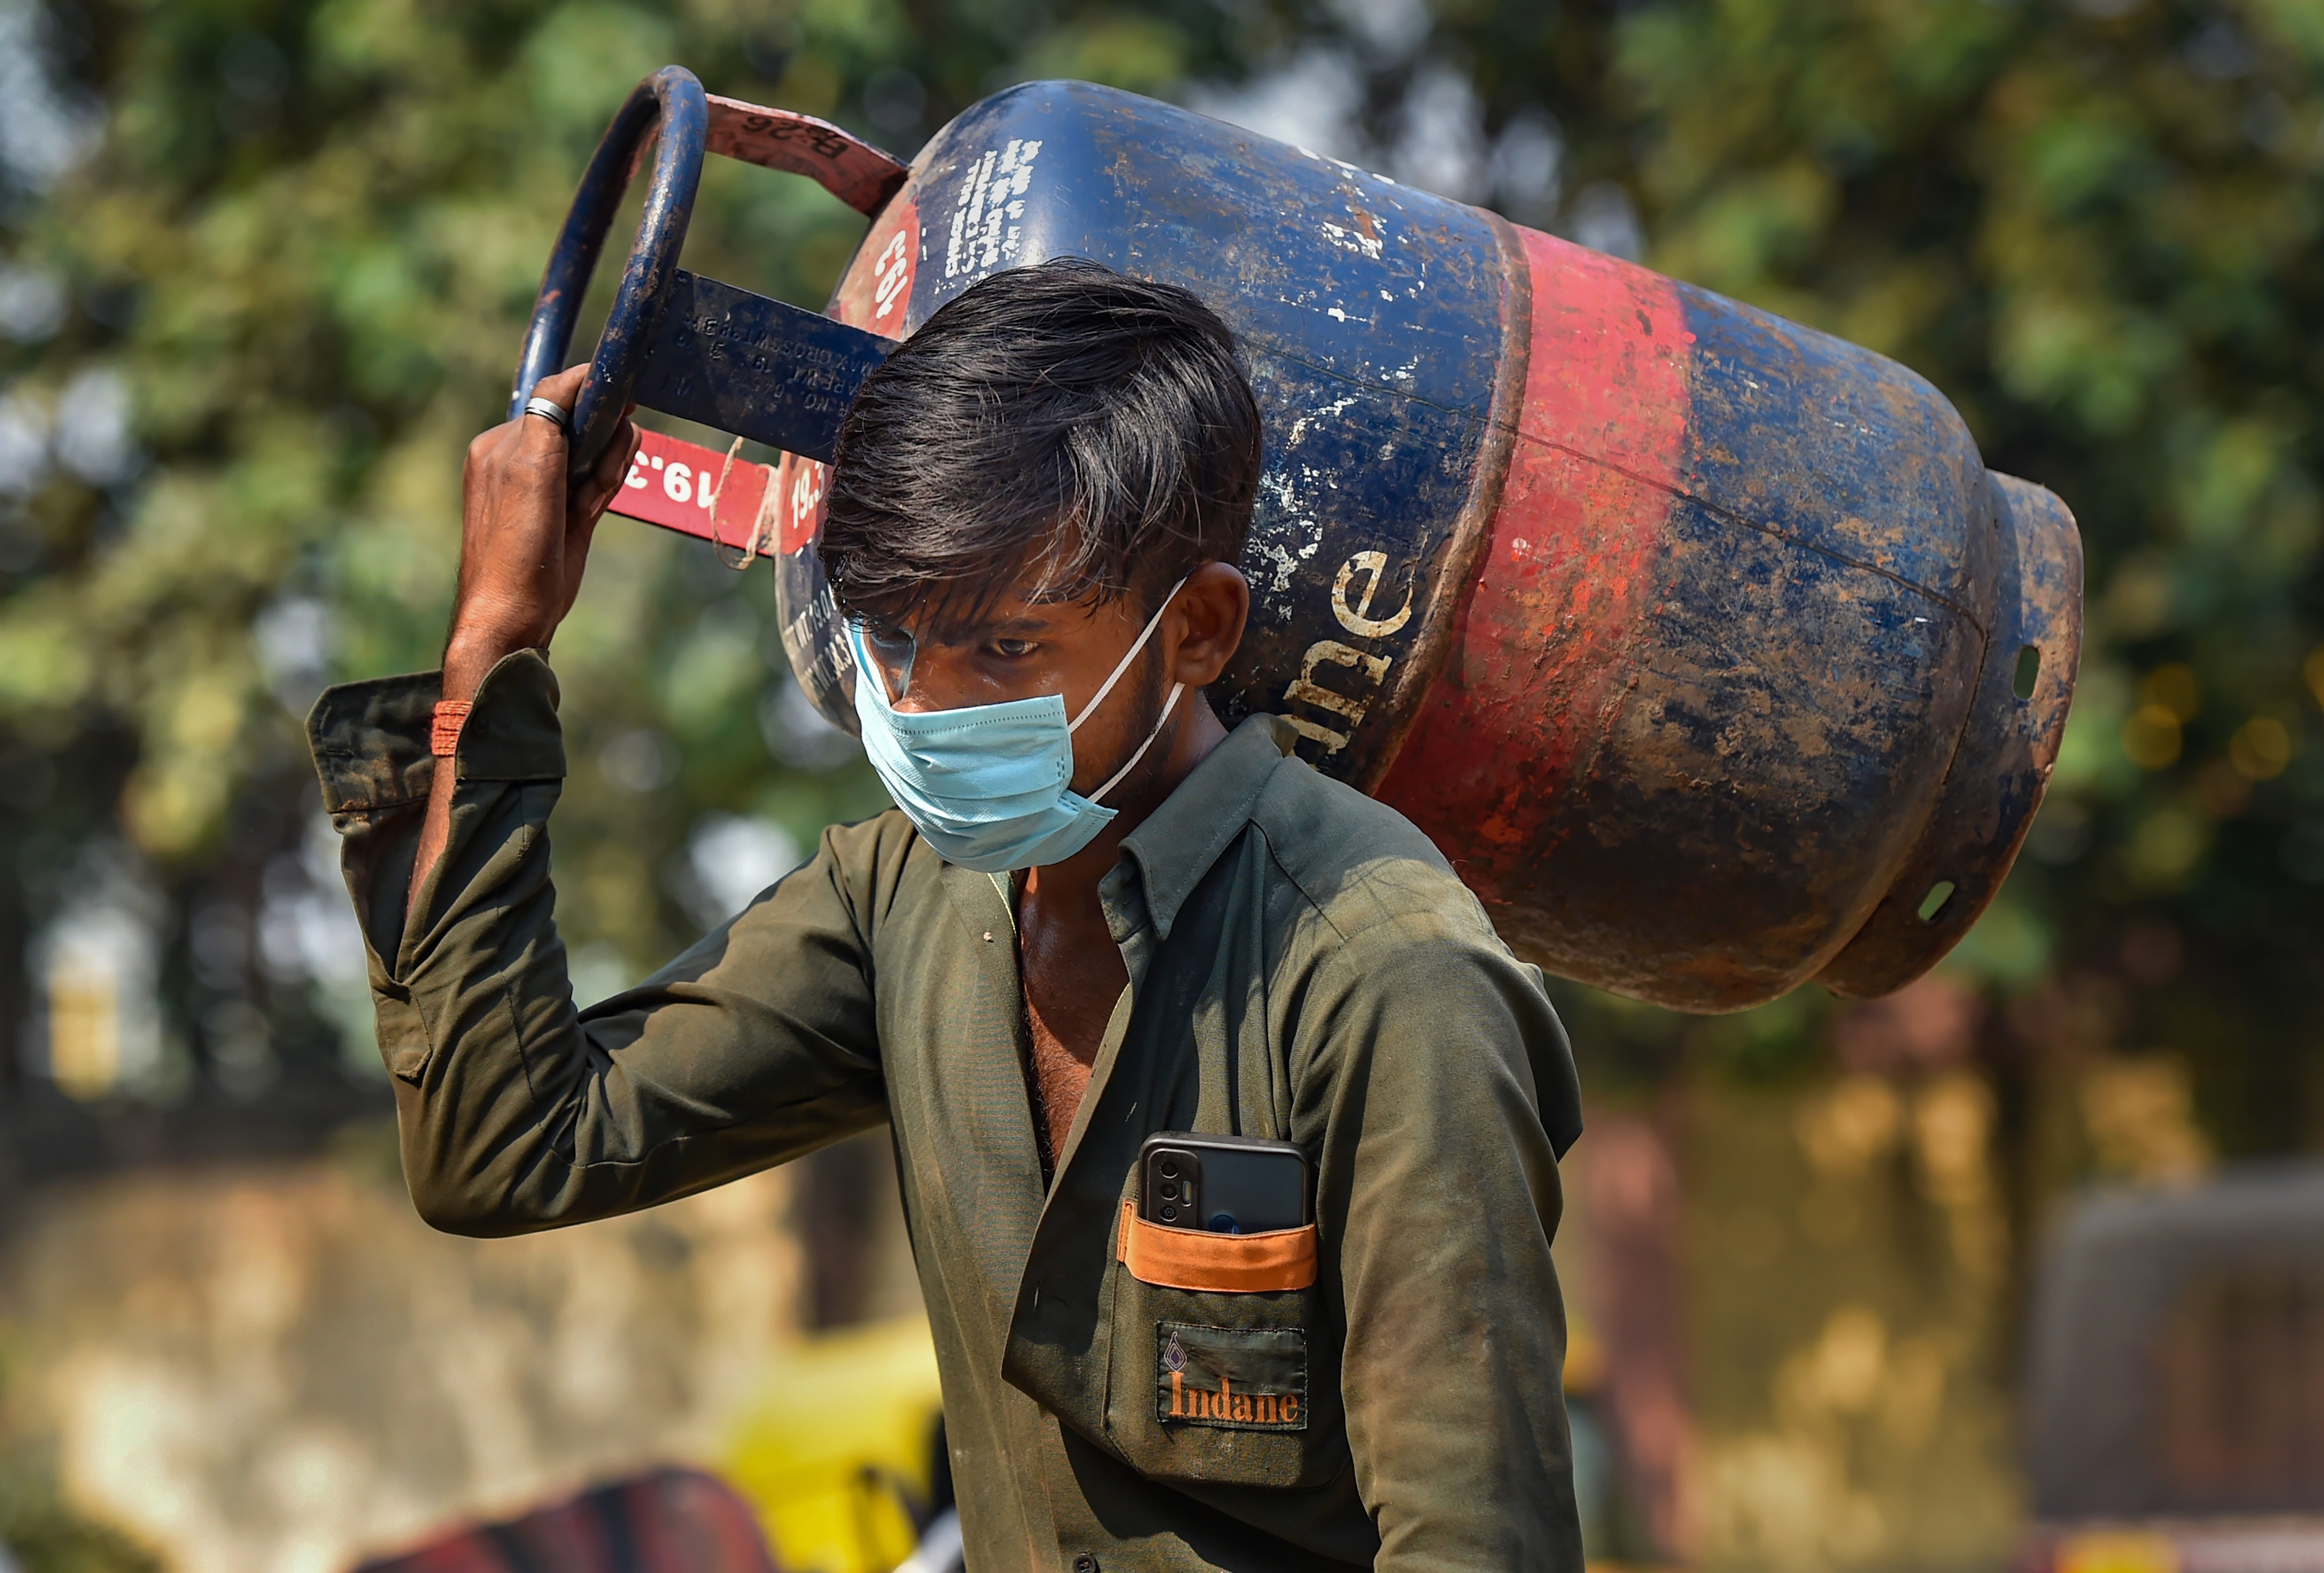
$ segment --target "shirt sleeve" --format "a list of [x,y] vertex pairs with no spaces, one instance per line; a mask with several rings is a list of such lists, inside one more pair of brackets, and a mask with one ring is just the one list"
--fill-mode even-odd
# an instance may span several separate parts
[[[344,871],[365,933],[380,1043],[397,1097],[403,1163],[416,1207],[431,1225],[460,1234],[509,1235],[628,1211],[694,1192],[808,1152],[886,1118],[867,940],[861,921],[887,867],[880,822],[825,833],[816,856],[643,984],[576,1013],[555,919],[547,826],[565,771],[555,678],[539,652],[505,658],[480,685],[453,761],[429,760],[429,718],[441,685],[438,673],[346,685],[325,693],[309,724],[326,805],[344,837]],[[404,921],[404,901],[433,770],[447,763],[459,771],[448,845]]]
[[1295,1132],[1321,1132],[1316,1213],[1326,1241],[1325,1287],[1341,1300],[1346,1334],[1342,1390],[1358,1490],[1380,1534],[1378,1569],[1582,1568],[1562,1380],[1566,1324],[1550,1246],[1563,1206],[1556,1159],[1579,1132],[1579,1099],[1568,1041],[1534,969],[1513,959],[1478,918],[1424,910],[1382,920],[1343,939],[1316,969],[1295,1052]]

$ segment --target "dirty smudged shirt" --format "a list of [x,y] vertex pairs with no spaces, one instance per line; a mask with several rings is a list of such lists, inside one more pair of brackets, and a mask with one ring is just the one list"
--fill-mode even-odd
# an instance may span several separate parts
[[[626,1212],[706,1189],[888,1122],[937,1359],[970,1568],[977,1569],[1580,1568],[1561,1372],[1565,1327],[1549,1248],[1561,1205],[1556,1160],[1580,1130],[1570,1050],[1534,968],[1513,959],[1435,849],[1399,816],[1287,756],[1289,731],[1265,716],[1244,722],[1125,843],[1102,899],[1129,973],[1052,1185],[1045,1191],[1028,1093],[1026,1031],[1009,907],[993,879],[942,863],[898,812],[825,832],[817,856],[645,983],[576,1013],[555,926],[547,826],[565,770],[550,668],[530,651],[503,660],[480,688],[460,738],[450,843],[405,927],[401,911],[429,782],[434,674],[350,684],[327,693],[309,721],[314,753],[369,946],[380,1043],[398,1101],[404,1168],[421,1214],[454,1232],[508,1235]],[[1314,1162],[1319,1271],[1311,1287],[1262,1293],[1176,1289],[1141,1282],[1116,1257],[1139,1144],[1165,1128],[1293,1139]]]

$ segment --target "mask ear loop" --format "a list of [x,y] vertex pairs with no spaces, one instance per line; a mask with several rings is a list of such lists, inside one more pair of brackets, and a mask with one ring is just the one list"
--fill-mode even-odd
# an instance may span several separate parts
[[1171,713],[1176,699],[1186,687],[1182,681],[1174,684],[1154,728],[1121,768],[1092,794],[1089,800],[1093,803],[1099,802],[1134,769],[1159,736]]
[[1069,734],[1077,729],[1110,694],[1152,634],[1177,592],[1191,575],[1184,577],[1173,586],[1162,603],[1110,676],[1079,714],[1068,725]]
[[[1079,715],[1068,726],[1069,736],[1103,701],[1145,645],[1189,575],[1176,582],[1108,680]],[[1088,798],[1093,804],[1099,802],[1133,770],[1158,737],[1185,685],[1177,681],[1173,686],[1154,727],[1126,763]]]

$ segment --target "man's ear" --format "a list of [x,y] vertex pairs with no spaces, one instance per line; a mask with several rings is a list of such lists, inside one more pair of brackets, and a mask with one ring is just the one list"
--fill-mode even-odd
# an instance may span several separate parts
[[1250,589],[1244,576],[1231,564],[1213,560],[1195,568],[1176,597],[1168,617],[1177,639],[1172,680],[1199,689],[1219,678],[1240,643],[1250,609]]

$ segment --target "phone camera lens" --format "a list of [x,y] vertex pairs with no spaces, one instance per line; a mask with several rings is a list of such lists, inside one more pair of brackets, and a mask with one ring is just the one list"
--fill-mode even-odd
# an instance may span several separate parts
[[1175,1183],[1166,1182],[1159,1187],[1159,1195],[1166,1199],[1176,1199],[1178,1195],[1178,1188]]
[[1166,1205],[1160,1210],[1160,1217],[1165,1223],[1175,1221],[1178,1215],[1178,1209],[1174,1207]]
[[1163,1177],[1167,1180],[1174,1180],[1178,1177],[1179,1170],[1175,1164],[1166,1161],[1161,1167],[1160,1171]]

